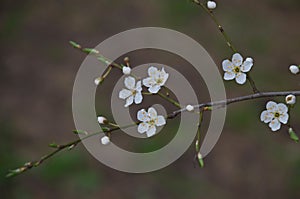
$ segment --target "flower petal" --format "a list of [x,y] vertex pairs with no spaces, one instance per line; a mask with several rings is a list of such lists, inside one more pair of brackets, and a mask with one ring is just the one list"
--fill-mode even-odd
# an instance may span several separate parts
[[224,80],[230,80],[234,79],[236,75],[232,72],[228,71],[224,73]]
[[269,112],[266,110],[262,112],[260,117],[261,121],[265,122],[263,123],[268,123],[272,121],[273,117],[273,115]]
[[246,61],[242,64],[241,68],[242,72],[249,72],[251,69],[253,65],[253,62],[249,61]]
[[156,122],[155,121],[156,126],[162,126],[166,124],[166,121],[164,117],[160,115],[160,116],[157,117]]
[[235,53],[232,57],[232,63],[236,66],[241,66],[243,62],[243,58],[239,53]]
[[158,71],[158,69],[156,67],[152,66],[150,68],[149,66],[148,73],[148,74],[150,77],[155,76],[157,75]]
[[222,67],[224,71],[231,71],[234,67],[233,63],[231,62],[227,59],[228,60],[224,60],[222,63]]
[[270,127],[272,131],[276,131],[280,129],[281,125],[281,124],[277,119],[273,119],[269,124],[269,128]]
[[160,86],[163,86],[166,82],[169,76],[169,74],[164,72],[163,72],[161,73],[160,74],[160,78],[162,79],[162,83],[161,81]]
[[140,123],[138,126],[138,132],[141,133],[141,134],[146,132],[146,130],[147,132],[149,128],[149,124],[147,123]]
[[148,114],[145,109],[142,109],[138,111],[137,115],[137,119],[140,121],[145,122],[149,121],[149,119]]
[[126,77],[124,82],[125,86],[129,89],[134,89],[135,87],[135,79],[132,77]]
[[277,106],[277,108],[280,114],[287,113],[288,112],[288,108],[285,104],[281,103],[280,102]]
[[154,94],[158,92],[161,88],[159,85],[153,85],[155,86],[151,86],[148,90],[150,93],[154,93]]
[[132,92],[126,89],[122,89],[119,93],[119,98],[124,99],[128,98],[131,94],[132,96]]
[[136,104],[140,104],[142,102],[143,98],[142,93],[141,92],[137,92],[134,98],[135,105]]
[[246,74],[242,73],[240,73],[236,75],[236,79],[235,79],[238,84],[244,84],[246,81],[246,76],[247,78]]
[[277,103],[273,102],[274,101],[269,101],[266,105],[267,110],[273,112],[277,109]]
[[151,119],[156,119],[157,118],[157,114],[156,110],[152,107],[151,106],[148,110],[148,114]]
[[126,105],[125,103],[124,107],[128,107],[129,106],[133,103],[134,100],[134,96],[130,95],[132,96],[129,96],[126,100]]
[[147,137],[151,137],[151,136],[155,135],[156,131],[156,127],[153,125],[151,125],[147,131],[147,133],[146,131]]
[[141,80],[140,82],[139,80],[136,84],[136,86],[135,90],[139,92],[143,91],[142,90]]
[[286,113],[282,114],[279,116],[279,121],[284,124],[287,124],[289,117],[290,116]]
[[150,87],[155,83],[153,78],[149,77],[144,79],[143,80],[143,85],[147,87]]

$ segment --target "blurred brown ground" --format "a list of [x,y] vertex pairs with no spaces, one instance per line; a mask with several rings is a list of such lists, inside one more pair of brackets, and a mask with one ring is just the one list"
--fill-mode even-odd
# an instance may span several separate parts
[[[128,1],[114,0],[82,1],[55,0],[51,1],[23,1],[3,0],[1,4],[0,19],[1,50],[0,68],[0,87],[1,91],[0,106],[0,192],[1,198],[137,198],[145,199],[156,198],[250,198],[300,198],[300,165],[299,146],[290,141],[284,128],[276,133],[271,133],[267,126],[259,122],[259,115],[267,99],[229,106],[226,126],[220,140],[212,152],[205,160],[206,165],[204,169],[195,169],[192,163],[193,155],[193,147],[177,161],[167,168],[153,173],[136,175],[122,173],[103,166],[96,160],[81,146],[70,152],[62,153],[44,165],[10,180],[4,178],[6,171],[47,152],[47,144],[55,140],[58,144],[75,138],[70,132],[74,127],[72,116],[71,101],[73,82],[77,71],[85,55],[71,48],[68,44],[68,40],[75,40],[86,46],[94,46],[112,35],[131,28],[146,26],[166,27],[180,31],[192,37],[205,47],[217,63],[232,55],[211,20],[199,8],[185,0],[132,0]],[[216,13],[236,46],[245,57],[249,55],[255,58],[255,65],[251,73],[260,90],[288,90],[299,89],[299,76],[292,76],[288,70],[289,64],[295,63],[299,64],[300,42],[300,2],[296,0],[271,0],[257,1],[219,0]],[[249,85],[241,87],[232,82],[226,82],[228,97],[242,95],[251,92]],[[299,133],[300,127],[298,120],[300,112],[299,106],[292,114],[292,121]]]

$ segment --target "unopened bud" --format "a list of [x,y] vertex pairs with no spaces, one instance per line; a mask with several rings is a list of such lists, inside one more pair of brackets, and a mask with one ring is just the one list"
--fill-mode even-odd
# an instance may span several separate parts
[[294,105],[296,103],[296,99],[295,95],[289,94],[291,95],[287,95],[285,99],[286,100],[286,104],[290,105]]
[[217,4],[216,6],[216,2],[212,1],[208,1],[207,4],[208,9],[212,10],[216,8]]
[[104,145],[106,145],[110,143],[110,138],[107,136],[105,136],[101,138],[101,143]]
[[300,66],[292,65],[289,67],[290,72],[294,74],[298,74],[300,70],[299,67]]
[[106,118],[102,116],[100,116],[96,119],[98,119],[99,124],[107,124],[107,122],[108,122]]
[[125,65],[122,69],[123,74],[125,75],[129,75],[131,72],[131,68],[126,66]]

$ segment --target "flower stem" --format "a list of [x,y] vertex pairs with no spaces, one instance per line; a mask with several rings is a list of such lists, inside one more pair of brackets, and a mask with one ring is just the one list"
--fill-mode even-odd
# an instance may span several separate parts
[[257,88],[255,84],[255,83],[251,77],[249,73],[247,74],[247,78],[252,88],[254,94],[255,93],[259,93],[260,92]]
[[193,2],[201,7],[210,17],[216,25],[218,28],[218,29],[223,36],[224,40],[225,38],[226,43],[231,50],[235,53],[237,52],[237,51],[229,37],[222,26],[219,22],[217,18],[215,16],[212,10],[209,10],[204,3],[202,3],[197,0],[193,0]]
[[[201,7],[210,17],[211,18],[218,28],[218,29],[223,36],[223,38],[225,39],[227,46],[234,52],[232,53],[236,53],[238,52],[228,35],[221,24],[220,23],[214,14],[213,11],[208,9],[204,3],[202,3],[198,0],[193,0],[193,2]],[[254,93],[259,93],[259,91],[256,86],[254,81],[250,76],[248,72],[247,77],[247,78],[251,86]]]
[[176,101],[169,97],[165,95],[160,92],[157,93],[157,94],[164,99],[168,101],[174,105],[179,108],[181,108],[180,104]]
[[[173,104],[174,105],[179,108],[181,108],[180,104],[176,101],[168,96],[163,94],[164,93],[158,92],[157,95]],[[155,95],[154,93],[146,92],[142,92],[143,95]]]

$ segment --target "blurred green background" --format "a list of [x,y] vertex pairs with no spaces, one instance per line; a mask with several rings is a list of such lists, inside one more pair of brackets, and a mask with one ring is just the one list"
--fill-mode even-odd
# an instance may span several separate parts
[[[0,17],[1,61],[0,84],[1,89],[0,108],[0,198],[114,198],[139,198],[143,199],[162,198],[245,198],[300,198],[300,160],[299,145],[294,143],[289,139],[285,127],[275,133],[271,132],[268,127],[259,121],[259,116],[265,105],[266,99],[231,105],[228,110],[228,115],[223,133],[215,148],[205,160],[205,169],[194,168],[192,162],[194,154],[193,147],[176,162],[164,169],[153,173],[136,175],[123,173],[105,167],[92,157],[81,145],[72,151],[60,154],[44,165],[15,178],[8,179],[4,177],[8,169],[14,168],[29,160],[33,160],[49,151],[47,144],[53,141],[60,143],[76,138],[70,132],[74,127],[71,106],[71,99],[74,77],[85,55],[68,46],[68,40],[75,40],[86,46],[93,47],[110,36],[128,29],[145,26],[154,26],[170,28],[187,34],[204,46],[218,65],[224,58],[231,57],[231,53],[214,25],[207,15],[198,7],[186,0],[132,0],[128,1],[114,0],[83,1],[75,0],[29,1],[1,0]],[[255,57],[255,64],[251,74],[258,87],[263,91],[299,89],[299,77],[291,75],[288,70],[289,65],[295,63],[299,64],[300,42],[299,12],[300,0],[276,0],[250,1],[228,0],[218,2],[216,14],[242,55]],[[251,89],[248,84],[242,87],[232,82],[226,82],[227,94],[231,97],[250,93]],[[298,106],[290,116],[296,130],[300,131],[299,118],[300,110]],[[275,100],[283,101],[283,97]]]

